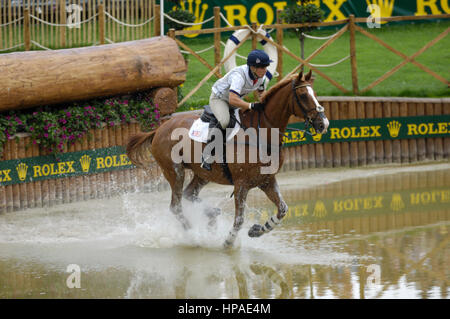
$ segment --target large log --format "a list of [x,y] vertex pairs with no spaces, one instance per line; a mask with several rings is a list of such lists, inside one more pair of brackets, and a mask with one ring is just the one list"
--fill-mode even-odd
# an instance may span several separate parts
[[99,46],[51,51],[43,51],[21,52],[0,55],[0,111],[88,99],[113,95],[130,93],[155,87],[174,87],[184,82],[187,69],[185,62],[175,41],[167,37],[155,37],[148,39]]

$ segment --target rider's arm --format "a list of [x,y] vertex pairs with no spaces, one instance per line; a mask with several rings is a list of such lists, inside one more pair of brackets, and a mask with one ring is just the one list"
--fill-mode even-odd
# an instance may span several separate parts
[[241,98],[238,94],[232,91],[230,91],[229,96],[229,104],[235,107],[238,107],[244,111],[250,109],[250,103],[246,102],[243,100]]

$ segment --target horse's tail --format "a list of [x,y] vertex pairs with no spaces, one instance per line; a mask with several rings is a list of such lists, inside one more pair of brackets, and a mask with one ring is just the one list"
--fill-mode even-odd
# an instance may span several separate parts
[[126,150],[127,155],[131,162],[138,167],[142,168],[146,168],[151,161],[150,157],[151,151],[151,146],[156,130],[148,132],[141,132],[135,135],[131,136],[127,143]]

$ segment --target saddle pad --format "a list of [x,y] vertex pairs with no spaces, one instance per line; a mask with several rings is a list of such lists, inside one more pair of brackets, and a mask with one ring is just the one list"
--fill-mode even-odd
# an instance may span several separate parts
[[[207,142],[208,135],[209,123],[207,122],[203,122],[200,118],[196,120],[195,120],[189,131],[189,137],[193,140],[198,142],[205,143]],[[227,137],[227,141],[229,141],[236,135],[240,128],[239,121],[240,123],[239,110],[240,109],[235,109],[234,114],[237,120],[235,125],[233,129],[229,134]],[[228,128],[227,132],[227,134],[229,130]]]

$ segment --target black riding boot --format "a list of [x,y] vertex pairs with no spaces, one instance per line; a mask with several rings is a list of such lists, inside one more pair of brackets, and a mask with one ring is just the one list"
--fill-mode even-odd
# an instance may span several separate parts
[[[216,136],[212,134],[213,130],[217,128],[221,130],[223,138],[223,143],[226,139],[226,131],[221,127],[220,123],[212,123],[209,125],[211,125],[209,129],[208,139],[204,149],[205,150],[211,142],[215,141]],[[202,157],[202,162],[201,167],[209,171],[211,171],[211,163],[207,162],[210,157],[211,156],[215,156],[215,149],[213,149],[211,153],[212,154],[205,154],[205,151],[203,152]]]

